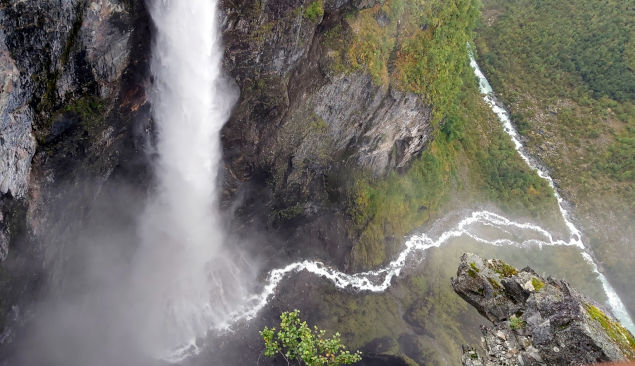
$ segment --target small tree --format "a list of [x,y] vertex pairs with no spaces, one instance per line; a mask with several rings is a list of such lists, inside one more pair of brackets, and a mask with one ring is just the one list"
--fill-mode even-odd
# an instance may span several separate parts
[[361,360],[361,352],[350,353],[341,342],[340,334],[336,333],[332,338],[326,338],[325,331],[315,327],[311,329],[305,321],[301,321],[298,309],[291,312],[283,312],[280,317],[280,329],[276,333],[276,328],[265,327],[260,333],[265,343],[265,356],[272,357],[279,354],[285,359],[288,365],[295,361],[300,365],[315,366],[334,366],[351,364]]

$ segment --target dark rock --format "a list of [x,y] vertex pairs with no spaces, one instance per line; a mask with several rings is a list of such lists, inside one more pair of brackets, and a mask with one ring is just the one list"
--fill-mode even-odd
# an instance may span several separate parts
[[[8,309],[15,307],[25,309],[19,316],[24,318],[39,295],[43,268],[64,267],[61,263],[45,263],[44,252],[49,250],[52,257],[60,251],[59,261],[78,255],[77,246],[69,245],[64,239],[69,232],[80,227],[92,204],[105,191],[104,186],[116,180],[123,184],[147,180],[149,172],[144,146],[149,140],[151,130],[148,105],[145,90],[150,84],[147,63],[150,47],[150,24],[143,0],[26,0],[22,1],[1,1],[0,16],[0,258],[1,265],[0,295],[0,360],[10,351],[10,342],[26,319],[10,319]],[[148,185],[136,184],[143,190]]]
[[463,254],[456,279],[452,279],[452,285],[456,293],[472,305],[483,315],[494,323],[491,327],[482,326],[483,342],[481,352],[467,346],[463,348],[462,365],[585,365],[598,362],[635,359],[634,337],[611,316],[592,301],[579,293],[565,282],[549,278],[545,280],[529,268],[518,271],[498,260],[485,260],[473,254]]

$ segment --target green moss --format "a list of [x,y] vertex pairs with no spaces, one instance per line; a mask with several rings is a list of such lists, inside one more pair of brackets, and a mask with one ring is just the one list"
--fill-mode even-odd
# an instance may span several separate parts
[[590,318],[598,322],[605,331],[608,336],[612,339],[627,356],[630,359],[635,359],[635,339],[632,334],[616,321],[611,320],[606,314],[596,307],[589,304],[585,304],[585,309]]
[[63,67],[68,63],[71,51],[75,45],[81,26],[83,22],[83,7],[86,5],[79,3],[76,10],[77,17],[75,19],[70,30],[60,58],[61,65]]
[[493,259],[487,262],[487,266],[495,272],[501,277],[510,277],[518,274],[517,270],[512,266],[499,259]]
[[526,325],[526,322],[514,315],[512,315],[509,320],[509,322],[510,328],[515,330],[524,329]]
[[535,290],[535,291],[539,291],[545,287],[545,283],[533,276],[531,282]]
[[471,261],[470,266],[472,269],[473,270],[477,273],[481,272],[480,271],[474,262],[472,262]]
[[468,275],[473,278],[475,278],[477,276],[477,272],[472,269],[468,269]]
[[489,277],[487,277],[488,282],[490,283],[495,290],[502,290],[502,286],[500,285],[496,279]]
[[323,17],[324,13],[323,5],[321,0],[320,0],[312,2],[306,9],[305,9],[303,14],[305,18],[311,21],[314,21]]
[[274,211],[274,220],[279,223],[280,222],[288,221],[301,215],[304,211],[304,205],[300,203],[296,203],[295,205],[282,209]]
[[311,123],[311,127],[317,132],[323,132],[328,130],[329,129],[329,125],[321,117],[317,116],[316,115],[314,119]]

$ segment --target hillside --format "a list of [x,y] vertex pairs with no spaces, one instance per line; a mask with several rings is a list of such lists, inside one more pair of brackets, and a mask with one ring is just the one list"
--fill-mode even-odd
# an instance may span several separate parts
[[628,2],[606,1],[600,7],[596,1],[508,1],[486,0],[476,40],[480,63],[498,95],[506,104],[532,155],[537,157],[551,172],[566,200],[572,204],[575,218],[583,227],[585,235],[602,267],[627,302],[631,315],[635,310],[635,293],[631,279],[635,258],[633,247],[635,208],[635,111],[633,107],[635,83],[632,30],[632,22],[635,12]]

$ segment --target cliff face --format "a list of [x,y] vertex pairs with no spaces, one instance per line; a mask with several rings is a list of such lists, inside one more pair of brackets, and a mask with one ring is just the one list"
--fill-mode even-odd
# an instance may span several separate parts
[[51,266],[59,266],[79,249],[64,240],[64,234],[81,227],[94,202],[108,183],[116,181],[139,182],[148,178],[147,159],[143,152],[150,130],[149,107],[146,102],[146,88],[150,84],[146,65],[150,47],[150,25],[142,1],[110,0],[74,0],[30,1],[2,1],[0,7],[0,76],[2,87],[0,94],[0,330],[0,344],[9,342],[13,336],[11,328],[4,326],[22,318],[22,305],[29,304],[37,294],[37,290],[48,278],[40,275],[46,261]]
[[528,267],[519,271],[499,260],[485,260],[473,254],[463,254],[456,277],[451,282],[456,293],[473,306],[485,317],[494,323],[492,327],[482,327],[483,351],[464,345],[463,365],[585,365],[599,362],[635,360],[635,338],[614,319],[590,300],[579,293],[565,282],[550,278],[544,279]]
[[[343,264],[352,244],[346,226],[352,226],[342,214],[347,198],[343,192],[347,177],[357,173],[381,176],[396,168],[403,168],[424,148],[432,132],[430,121],[431,110],[422,104],[420,97],[377,82],[364,70],[343,72],[338,64],[341,50],[354,35],[346,16],[373,5],[378,1],[324,1],[295,0],[280,2],[223,1],[226,51],[225,67],[240,89],[241,95],[232,117],[224,128],[223,139],[226,155],[226,182],[229,201],[240,199],[238,214],[247,217],[260,216],[265,227],[282,228],[286,248],[292,248],[306,254],[335,258],[338,264]],[[312,14],[309,9],[319,3],[320,11]],[[298,246],[301,237],[303,249]]]

